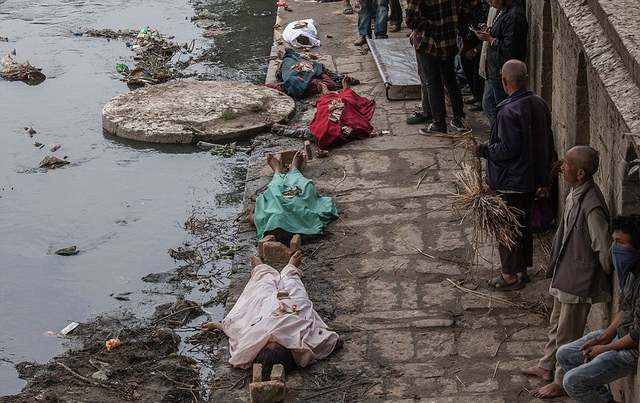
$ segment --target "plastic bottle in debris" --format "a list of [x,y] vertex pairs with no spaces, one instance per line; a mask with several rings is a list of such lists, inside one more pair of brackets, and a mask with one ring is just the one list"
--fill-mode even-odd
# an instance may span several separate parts
[[147,37],[149,29],[148,25],[147,27],[140,30],[137,36],[138,39],[143,39]]
[[73,35],[76,36],[82,36],[83,34],[84,33],[80,31],[77,31],[73,32]]

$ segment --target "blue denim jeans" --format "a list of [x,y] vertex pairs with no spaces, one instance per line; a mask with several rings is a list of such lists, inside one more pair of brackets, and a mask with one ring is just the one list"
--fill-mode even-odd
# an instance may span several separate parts
[[493,94],[493,87],[490,82],[486,79],[485,83],[482,103],[483,109],[483,114],[487,117],[489,121],[489,125],[492,126],[497,117],[496,108],[495,98]]
[[491,84],[493,88],[493,93],[495,101],[495,104],[498,105],[508,97],[508,94],[505,92],[502,81],[501,79],[497,80],[490,80]]
[[604,385],[622,377],[636,372],[638,359],[638,349],[632,349],[617,351],[612,350],[599,355],[590,362],[585,363],[583,354],[579,349],[585,342],[599,336],[605,330],[599,330],[590,333],[580,339],[560,347],[556,355],[557,361],[566,373],[563,382],[563,387],[568,394],[579,403],[606,403],[613,400],[613,396]]
[[387,37],[388,12],[389,9],[388,4],[388,0],[360,0],[360,9],[358,12],[358,32],[360,36],[371,36],[371,25],[372,13],[374,6],[373,2],[375,1],[376,10],[375,11],[375,35],[378,36]]
[[433,123],[440,128],[446,127],[446,109],[444,91],[445,85],[450,95],[453,112],[454,119],[460,119],[465,117],[463,101],[461,91],[458,84],[454,67],[454,58],[443,60],[436,59],[421,51],[417,52],[419,66],[424,74],[426,81],[431,112],[433,116]]

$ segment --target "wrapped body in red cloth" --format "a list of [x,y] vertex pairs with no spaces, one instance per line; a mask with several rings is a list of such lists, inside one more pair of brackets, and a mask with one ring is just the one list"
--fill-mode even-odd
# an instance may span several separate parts
[[317,110],[310,125],[310,129],[320,148],[326,148],[339,145],[352,140],[372,137],[373,128],[370,122],[375,109],[375,101],[361,96],[350,89],[337,93],[326,93],[317,100]]

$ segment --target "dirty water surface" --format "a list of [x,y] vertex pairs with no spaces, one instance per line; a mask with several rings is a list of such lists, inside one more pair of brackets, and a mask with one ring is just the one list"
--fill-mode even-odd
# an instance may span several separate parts
[[[160,146],[123,141],[102,132],[101,109],[108,100],[129,90],[116,71],[117,63],[133,64],[132,53],[123,41],[73,35],[91,29],[140,29],[148,26],[182,44],[195,40],[195,53],[207,50],[208,58],[185,71],[205,74],[211,79],[263,82],[266,71],[266,60],[272,39],[275,4],[255,0],[194,2],[166,0],[105,0],[100,2],[0,0],[0,34],[9,40],[0,42],[0,58],[15,51],[14,60],[40,67],[47,78],[38,86],[0,80],[0,259],[1,280],[0,285],[0,397],[18,393],[25,385],[13,367],[22,361],[45,363],[65,350],[64,339],[45,335],[47,331],[58,332],[73,320],[81,323],[77,334],[107,336],[98,332],[112,326],[124,328],[152,316],[160,304],[170,305],[176,301],[176,293],[202,304],[226,286],[226,273],[232,261],[220,255],[233,248],[233,236],[241,203],[247,156],[241,153],[227,159],[190,146]],[[180,255],[181,249],[202,241],[204,230],[210,231],[206,255],[198,260],[199,268],[197,287],[170,285],[162,280],[181,278],[173,275],[195,257]],[[189,20],[199,12],[206,12],[216,21],[216,37],[203,39],[203,31]],[[39,168],[38,163],[48,154],[70,162],[59,169]],[[153,350],[153,335],[124,330],[122,336],[149,337],[127,348],[143,347]],[[199,318],[221,319],[222,307],[212,301]],[[55,255],[56,250],[75,245],[79,254],[68,256]],[[123,325],[101,318],[117,312]],[[186,328],[180,334],[183,339],[193,334]],[[82,325],[95,317],[100,320],[90,326]],[[212,272],[219,274],[216,278],[201,275]],[[48,147],[56,144],[60,146],[54,153]]]

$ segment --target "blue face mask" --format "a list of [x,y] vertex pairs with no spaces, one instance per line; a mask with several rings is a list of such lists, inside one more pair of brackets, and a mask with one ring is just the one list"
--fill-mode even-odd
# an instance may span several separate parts
[[612,244],[612,257],[613,263],[619,283],[620,291],[623,291],[624,285],[629,272],[640,259],[640,250],[621,246],[617,244]]

